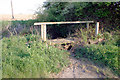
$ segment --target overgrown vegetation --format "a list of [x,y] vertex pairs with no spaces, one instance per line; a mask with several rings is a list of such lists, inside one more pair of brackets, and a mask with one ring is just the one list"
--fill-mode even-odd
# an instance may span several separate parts
[[[120,2],[71,2],[73,3],[69,2],[45,2],[43,6],[43,7],[45,10],[41,12],[41,9],[37,12],[38,16],[37,15],[38,21],[45,22],[49,22],[66,21],[96,21],[100,22],[100,28],[110,32],[111,31],[119,28],[120,26],[119,27],[120,22],[119,21],[120,19],[118,18],[120,13]],[[67,37],[69,33],[69,32],[73,33],[73,30],[72,32],[70,31],[76,28],[74,27],[75,28],[71,28],[71,25],[60,25],[54,26],[53,24],[52,28],[51,26],[48,32],[51,36],[56,37],[56,36],[59,37],[65,37],[63,36]],[[55,33],[57,35],[52,35]],[[79,27],[81,27],[80,25]],[[66,27],[67,26],[69,27]]]
[[3,38],[2,43],[2,60],[3,78],[40,78],[49,77],[49,73],[53,73],[51,72],[57,73],[64,67],[68,64],[68,55],[66,51],[62,50],[60,50],[51,46],[50,46],[45,43],[41,42],[41,40],[39,40],[39,37],[34,35],[33,36],[29,35],[27,35],[22,37],[18,36],[13,36],[9,38]]
[[[120,20],[119,18],[120,14],[120,2],[105,2],[101,3],[95,2],[97,3],[91,2],[88,3],[84,2],[80,3],[60,2],[45,2],[43,6],[45,9],[42,13],[40,9],[37,13],[38,14],[37,19],[33,20],[19,21],[4,21],[0,22],[1,25],[2,23],[2,34],[0,31],[0,36],[2,35],[3,40],[2,38],[3,45],[2,45],[3,77],[6,78],[25,78],[30,77],[28,78],[39,77],[49,77],[48,74],[52,72],[58,73],[63,67],[67,65],[68,63],[67,56],[68,58],[67,52],[63,50],[60,50],[44,43],[39,39],[40,31],[40,27],[36,26],[32,26],[34,22],[43,22],[66,21],[75,21],[86,20],[91,21],[89,20],[99,21],[100,23],[100,29],[99,33],[96,37],[95,35],[95,24],[90,24],[90,26],[89,30],[86,29],[86,25],[85,24],[67,25],[49,25],[47,28],[47,33],[48,33],[47,37],[51,39],[51,38],[66,37],[73,37],[81,39],[79,43],[77,44],[81,45],[83,41],[83,43],[85,44],[74,50],[75,56],[77,58],[85,57],[97,63],[101,63],[105,65],[110,67],[117,75],[120,75],[119,58],[120,54],[118,50],[119,50],[120,42],[119,36]],[[101,38],[104,39],[102,42],[88,45],[90,39],[94,41]],[[9,37],[10,38],[5,38],[5,37]]]
[[[87,45],[82,46],[76,49],[75,52],[75,57],[78,58],[84,57],[94,61],[94,62],[98,63],[102,63],[102,65],[104,64],[105,66],[109,66],[113,71],[117,73],[117,75],[118,75],[120,76],[119,70],[120,72],[119,62],[119,58],[120,54],[118,50],[119,50],[120,43],[119,34],[120,34],[117,30],[117,32],[114,32],[111,34],[107,32],[102,34],[104,35],[103,36],[105,40],[97,44]],[[84,36],[86,36],[85,34]]]
[[[96,36],[94,35],[95,33],[93,29],[89,29],[89,31],[86,29],[85,28],[84,23],[83,25],[79,26],[77,24],[77,28],[73,27],[70,29],[71,26],[70,25],[63,25],[61,29],[59,25],[56,27],[51,27],[51,29],[53,32],[55,31],[60,34],[56,36],[67,35],[68,37],[68,33],[71,32],[72,35],[81,39],[80,41],[84,43],[83,47],[78,48],[80,49],[76,49],[76,57],[83,57],[83,56],[94,60],[99,62],[103,62],[104,64],[108,66],[119,75],[120,75],[119,73],[118,62],[119,64],[118,59],[119,54],[118,49],[120,43],[118,33],[116,32],[119,32],[120,25],[118,17],[120,13],[120,2],[88,2],[90,3],[85,2],[81,2],[75,3],[77,2],[72,3],[68,2],[46,2],[43,7],[46,9],[42,12],[39,11],[38,14],[38,19],[41,21],[51,21],[49,22],[56,21],[73,21],[88,20],[88,21],[92,20],[100,22],[100,33]],[[89,42],[89,40],[93,40],[101,39],[101,38],[105,40],[101,43],[97,44],[86,45],[87,42]],[[83,29],[78,29],[82,26],[84,26]],[[89,26],[94,28],[95,25],[91,25],[93,26]],[[116,31],[117,29],[118,31],[113,33],[113,31]],[[63,32],[65,34],[63,34],[59,32]],[[63,28],[63,26],[65,27],[66,28]],[[79,30],[76,32],[74,31]],[[58,27],[60,29],[57,29]],[[70,26],[68,27],[65,26]],[[78,43],[81,44],[83,43]]]
[[0,39],[0,79],[2,79],[2,41]]
[[18,21],[20,20],[17,20],[13,21],[1,21],[0,25],[1,23],[2,25],[1,29],[2,27],[2,33],[0,33],[1,36],[2,34],[2,38],[5,37],[9,37],[13,35],[19,35],[32,34],[36,35],[40,34],[40,27],[32,25],[37,21],[35,20],[27,20],[23,21],[23,20]]
[[[100,22],[100,29],[102,29],[110,32],[112,30],[119,29],[120,25],[119,27],[120,6],[120,2],[72,2],[74,3],[68,2],[45,2],[43,6],[44,10],[41,10],[41,8],[37,8],[39,9],[37,13],[36,11],[37,17],[38,18],[34,20],[20,21],[13,21],[11,22],[12,26],[8,28],[11,30],[9,31],[15,32],[14,29],[14,27],[17,33],[17,30],[19,35],[19,33],[18,29],[20,30],[25,27],[28,28],[21,31],[20,35],[21,34],[33,33],[30,31],[31,30],[29,29],[33,27],[33,23],[36,22],[49,22],[66,21],[93,21],[97,22],[96,21]],[[47,25],[47,31],[48,35],[47,35],[49,39],[53,38],[64,37],[62,38],[68,37],[69,34],[73,34],[76,29],[83,26],[86,27],[84,24],[79,26],[78,28],[78,25],[71,25],[68,24],[64,25]],[[3,30],[4,32],[3,36],[7,37],[9,37],[5,35],[7,35],[9,34],[8,30]],[[36,35],[35,30],[36,32],[35,27],[33,32],[34,34],[35,32]],[[91,25],[94,26],[95,28],[95,25]],[[40,32],[39,30],[38,32]]]

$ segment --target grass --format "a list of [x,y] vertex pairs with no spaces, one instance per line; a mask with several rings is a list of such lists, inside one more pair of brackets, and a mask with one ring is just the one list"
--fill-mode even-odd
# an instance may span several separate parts
[[[49,73],[53,72],[58,73],[62,68],[68,64],[68,61],[65,59],[69,56],[68,55],[63,53],[67,53],[66,51],[58,49],[48,45],[47,44],[40,41],[39,36],[34,36],[35,32],[32,36],[30,35],[26,35],[22,37],[18,36],[12,36],[9,38],[5,38],[4,36],[2,41],[3,43],[2,47],[3,47],[2,51],[3,63],[3,77],[6,78],[16,78],[41,77],[49,77]],[[95,29],[91,28],[89,30],[83,29],[77,30],[79,31],[75,33],[76,36],[81,38],[81,42],[85,42],[85,44],[87,44],[88,40],[93,40],[93,41],[99,38],[103,38],[105,39],[102,43],[90,45],[86,45],[84,46],[76,49],[75,52],[76,58],[85,57],[90,59],[97,63],[102,63],[105,65],[110,67],[116,74],[120,75],[119,71],[120,71],[119,63],[119,59],[120,53],[118,52],[120,44],[119,36],[119,30],[114,32],[110,32],[113,34],[111,35],[110,33],[106,32],[104,34],[100,33],[96,36],[94,35],[95,33]],[[19,23],[21,26],[26,25],[26,29],[22,30],[22,34],[27,33],[25,34],[30,34],[30,32],[28,29],[29,27],[33,25],[34,22],[36,22],[36,20],[28,20],[24,21],[20,20],[21,21],[10,21],[12,22],[6,21],[2,22],[2,26],[4,31],[2,35],[3,36],[8,35],[9,32],[8,31],[6,28],[6,27],[9,23],[11,24],[11,28],[17,27]]]
[[78,28],[75,32],[75,33],[71,35],[73,38],[76,37],[82,39],[80,41],[85,43],[86,44],[90,41],[88,40],[93,40],[94,41],[99,38],[101,38],[102,34],[99,32],[98,36],[95,36],[95,28],[91,26],[90,25],[89,29],[85,28]]
[[119,70],[120,72],[119,62],[119,58],[120,54],[118,50],[119,50],[120,42],[119,35],[119,31],[117,31],[115,32],[111,35],[110,33],[106,32],[103,34],[103,36],[105,40],[102,42],[98,44],[86,45],[76,49],[75,52],[75,56],[76,58],[85,57],[91,60],[92,60],[97,63],[101,63],[105,65],[106,66],[110,67],[113,72],[119,76],[120,76]]
[[2,41],[0,39],[0,79],[2,79]]
[[41,42],[38,36],[32,35],[34,36],[28,35],[24,36],[21,36],[23,37],[17,36],[13,36],[9,38],[3,38],[2,43],[2,58],[3,74],[3,78],[42,78],[49,77],[49,74],[52,73],[57,73],[64,67],[69,63],[67,59],[68,57],[68,55],[66,51],[62,50],[60,50],[51,46],[50,46],[45,43]]
[[15,27],[19,25],[18,24],[22,25],[23,27],[25,25],[27,27],[35,25],[33,24],[38,20],[32,19],[28,20],[19,20],[11,21],[13,27],[14,25]]
[[[8,37],[12,35],[17,35],[30,34],[31,33],[36,34],[36,30],[34,29],[37,27],[33,27],[33,24],[38,20],[32,19],[30,20],[21,20],[7,21],[0,21],[0,26],[1,24],[0,31],[2,31],[2,33],[0,33],[1,36],[2,34],[2,37]],[[38,30],[38,26],[37,29],[38,31],[40,28],[40,26]],[[30,30],[31,27],[34,28]],[[31,31],[32,30],[32,33]]]

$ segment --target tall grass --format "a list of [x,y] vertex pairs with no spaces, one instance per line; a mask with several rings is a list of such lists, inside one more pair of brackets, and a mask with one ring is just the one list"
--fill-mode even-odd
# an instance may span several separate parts
[[50,46],[45,43],[41,42],[39,38],[38,37],[33,35],[34,36],[27,35],[22,37],[18,36],[13,36],[9,38],[3,38],[2,42],[3,42],[2,48],[3,47],[2,51],[3,71],[3,78],[42,78],[49,77],[49,73],[58,73],[62,68],[68,64],[68,58],[67,60],[68,55],[66,51],[62,50],[60,50],[51,46]]
[[40,27],[36,26],[35,25],[35,28],[33,24],[38,20],[17,20],[13,21],[0,21],[1,27],[0,28],[2,32],[3,33],[0,33],[1,36],[2,34],[2,38],[5,37],[9,37],[13,35],[18,35],[31,34],[40,34],[37,32],[40,32]]

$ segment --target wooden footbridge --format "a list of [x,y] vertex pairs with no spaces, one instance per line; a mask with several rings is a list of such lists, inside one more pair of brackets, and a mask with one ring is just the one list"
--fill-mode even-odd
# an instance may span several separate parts
[[[89,28],[89,24],[91,23],[95,23],[96,24],[96,28],[95,35],[97,35],[99,30],[99,22],[89,21],[73,21],[69,22],[38,22],[33,24],[36,25],[41,25],[41,37],[43,41],[46,41],[46,33],[47,35],[46,31],[46,27],[47,29],[46,25],[53,24],[75,24],[82,23],[86,23],[87,29]],[[57,44],[61,43],[59,44],[64,43],[70,43],[75,41],[68,39],[60,39],[62,40],[58,39],[60,40],[56,39],[54,40],[47,40],[52,42],[56,44]]]

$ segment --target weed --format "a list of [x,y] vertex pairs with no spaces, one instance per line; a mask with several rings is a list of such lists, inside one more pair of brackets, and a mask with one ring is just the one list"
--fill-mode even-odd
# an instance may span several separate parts
[[51,46],[46,46],[46,43],[42,43],[37,36],[33,35],[28,35],[24,36],[13,36],[9,38],[3,38],[2,42],[3,42],[2,48],[3,47],[2,51],[3,71],[3,78],[40,78],[49,77],[49,73],[53,72],[58,73],[62,68],[68,64],[68,59],[67,61],[68,54],[64,54],[67,53],[67,52],[63,50],[60,50]]
[[119,63],[118,61],[118,57],[120,54],[118,51],[119,49],[119,43],[120,45],[119,41],[120,43],[119,39],[119,35],[114,35],[116,34],[111,35],[111,34],[107,32],[103,34],[105,36],[103,36],[105,39],[105,41],[98,44],[86,45],[83,47],[77,48],[75,51],[75,56],[76,58],[85,57],[90,59],[96,62],[97,63],[101,62],[105,65],[108,66],[115,72],[119,75],[120,75],[119,72],[120,69],[118,63]]

